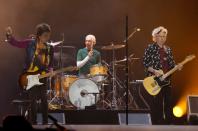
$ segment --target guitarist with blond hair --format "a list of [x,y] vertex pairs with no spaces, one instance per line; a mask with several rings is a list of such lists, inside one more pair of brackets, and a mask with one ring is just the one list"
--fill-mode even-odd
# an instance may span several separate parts
[[[147,48],[145,50],[143,58],[143,64],[145,68],[146,74],[148,76],[153,76],[159,77],[161,76],[168,71],[176,66],[175,62],[173,57],[171,48],[169,47],[165,44],[168,32],[168,30],[161,26],[156,28],[152,31],[153,42],[155,42],[153,44],[149,44]],[[171,94],[171,84],[169,84],[162,88],[160,93],[152,97],[151,108],[151,112],[152,120],[153,124],[171,124],[172,116]],[[166,79],[170,79],[170,76],[169,78]],[[183,66],[179,67],[182,68],[182,67]]]

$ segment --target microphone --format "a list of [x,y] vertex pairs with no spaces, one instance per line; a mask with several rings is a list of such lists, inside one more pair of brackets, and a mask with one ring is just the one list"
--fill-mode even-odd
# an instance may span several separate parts
[[142,30],[140,28],[136,28],[136,32],[137,30],[138,32]]
[[122,42],[125,42],[131,38],[135,33],[141,31],[141,29],[137,27],[136,26],[133,30],[133,32],[128,36],[129,37]]

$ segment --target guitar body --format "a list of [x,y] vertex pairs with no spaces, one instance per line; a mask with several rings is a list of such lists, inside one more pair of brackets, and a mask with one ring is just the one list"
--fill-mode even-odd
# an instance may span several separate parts
[[170,82],[165,80],[163,81],[160,80],[160,77],[151,76],[146,78],[145,78],[143,82],[144,87],[149,94],[153,96],[158,95],[161,90],[161,88],[170,84]]
[[36,85],[40,85],[44,84],[39,82],[39,77],[38,76],[40,75],[39,72],[24,72],[26,73],[22,73],[19,77],[19,81],[18,79],[19,85],[22,89],[28,90],[32,88],[32,87]]
[[33,72],[34,73],[30,72],[26,72],[21,74],[19,78],[19,86],[23,89],[28,90],[32,88],[32,87],[36,85],[40,85],[44,84],[39,81],[39,80],[44,78],[51,77],[59,73],[67,71],[72,71],[77,70],[77,67],[69,66],[71,67],[65,67],[52,72],[49,72],[41,75],[40,72],[41,71]]

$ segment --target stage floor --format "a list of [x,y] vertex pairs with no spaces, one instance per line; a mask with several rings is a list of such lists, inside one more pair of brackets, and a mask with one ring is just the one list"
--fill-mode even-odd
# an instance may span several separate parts
[[[64,127],[70,130],[79,131],[196,131],[198,130],[198,126],[188,126],[170,125],[127,125],[129,126],[123,125],[65,125]],[[36,125],[33,127],[39,129],[43,129],[51,126],[48,125]]]

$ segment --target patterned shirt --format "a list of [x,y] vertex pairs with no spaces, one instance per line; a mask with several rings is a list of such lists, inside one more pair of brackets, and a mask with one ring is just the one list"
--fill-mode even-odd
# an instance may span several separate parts
[[[143,64],[146,69],[145,70],[147,76],[150,76],[154,74],[148,71],[148,67],[152,67],[154,69],[158,70],[160,69],[164,71],[165,72],[166,72],[171,69],[175,67],[175,61],[174,61],[171,48],[170,48],[166,46],[164,50],[165,54],[161,51],[162,49],[158,46],[160,45],[158,45],[154,43],[155,44],[149,44],[147,48],[145,50],[143,58]],[[163,61],[162,59],[163,56]]]
[[[24,69],[24,71],[33,72],[40,70],[46,70],[53,67],[53,47],[51,46],[46,45],[46,48],[39,53],[36,52],[36,40],[32,39],[17,40],[13,37],[8,37],[9,41],[8,42],[12,45],[19,48],[25,48],[26,50],[26,59]],[[44,63],[40,61],[42,60],[45,61],[43,62],[48,64],[43,64]],[[44,58],[48,58],[48,60],[46,59]]]

